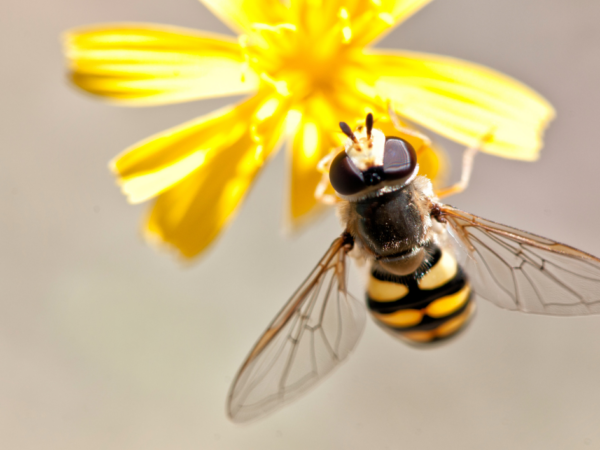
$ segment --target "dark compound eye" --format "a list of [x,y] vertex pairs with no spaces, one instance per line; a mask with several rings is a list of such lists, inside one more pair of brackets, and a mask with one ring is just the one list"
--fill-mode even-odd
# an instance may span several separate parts
[[399,181],[408,178],[413,172],[417,163],[416,153],[411,144],[404,140],[396,137],[386,137],[386,140],[384,149],[383,170],[386,181]]
[[334,159],[330,168],[330,181],[334,189],[341,195],[354,195],[370,187],[375,186],[383,182],[390,182],[395,185],[404,183],[413,173],[417,163],[416,153],[411,145],[405,140],[395,137],[386,137],[384,151],[383,166],[372,167],[365,171],[360,171],[344,151],[340,152]]
[[329,173],[331,185],[340,195],[352,195],[358,193],[368,187],[367,186],[361,172],[354,164],[345,152],[341,151],[334,159],[331,164]]

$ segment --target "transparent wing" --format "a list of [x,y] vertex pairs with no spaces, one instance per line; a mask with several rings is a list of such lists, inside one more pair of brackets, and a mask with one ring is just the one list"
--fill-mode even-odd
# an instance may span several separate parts
[[555,315],[583,315],[600,313],[600,259],[571,247],[533,234],[489,221],[446,205],[439,205],[443,215],[451,227],[451,231],[467,249],[470,257],[464,262],[464,267],[469,275],[477,294],[503,308],[531,313]]
[[347,357],[358,341],[365,324],[365,307],[346,292],[346,255],[351,247],[345,234],[336,239],[319,263],[278,314],[258,341],[241,367],[230,390],[227,407],[230,418],[236,422],[245,422],[271,412],[293,399],[314,385]]

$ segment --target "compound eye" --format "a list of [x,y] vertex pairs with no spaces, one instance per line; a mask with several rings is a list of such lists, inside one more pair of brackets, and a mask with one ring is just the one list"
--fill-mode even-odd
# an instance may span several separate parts
[[331,185],[332,185],[336,192],[342,195],[353,195],[367,188],[362,174],[343,150],[334,159],[331,164],[329,173]]
[[417,162],[416,152],[410,143],[402,139],[395,137],[386,137],[385,147],[384,148],[383,169],[386,181],[403,181],[409,178],[416,166]]

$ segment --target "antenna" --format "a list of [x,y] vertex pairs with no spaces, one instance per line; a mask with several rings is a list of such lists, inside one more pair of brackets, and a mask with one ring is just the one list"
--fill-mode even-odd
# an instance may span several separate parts
[[367,137],[370,141],[371,137],[371,133],[373,128],[374,120],[372,113],[368,113],[366,117],[366,122],[365,120],[367,135]]
[[343,133],[351,139],[354,143],[358,143],[357,139],[353,132],[348,124],[344,122],[340,122],[339,125]]

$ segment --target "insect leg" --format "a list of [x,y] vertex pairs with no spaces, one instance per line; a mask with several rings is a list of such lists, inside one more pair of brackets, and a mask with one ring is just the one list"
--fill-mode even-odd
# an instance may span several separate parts
[[314,195],[318,202],[328,205],[333,205],[339,202],[340,200],[337,196],[325,193],[330,183],[329,180],[329,168],[333,160],[340,150],[339,148],[334,148],[330,153],[320,160],[317,166],[317,171],[321,173],[322,177],[319,183],[315,189]]
[[420,139],[428,145],[431,145],[431,141],[428,137],[421,133],[416,130],[407,127],[402,124],[397,114],[393,108],[391,101],[388,101],[387,105],[388,107],[388,113],[392,123],[396,129],[402,133],[407,135],[416,137]]
[[491,138],[493,134],[492,130],[484,135],[475,146],[467,148],[463,151],[462,172],[460,181],[449,187],[436,191],[436,195],[441,198],[464,191],[468,186],[472,172],[474,158],[479,151],[483,144]]

